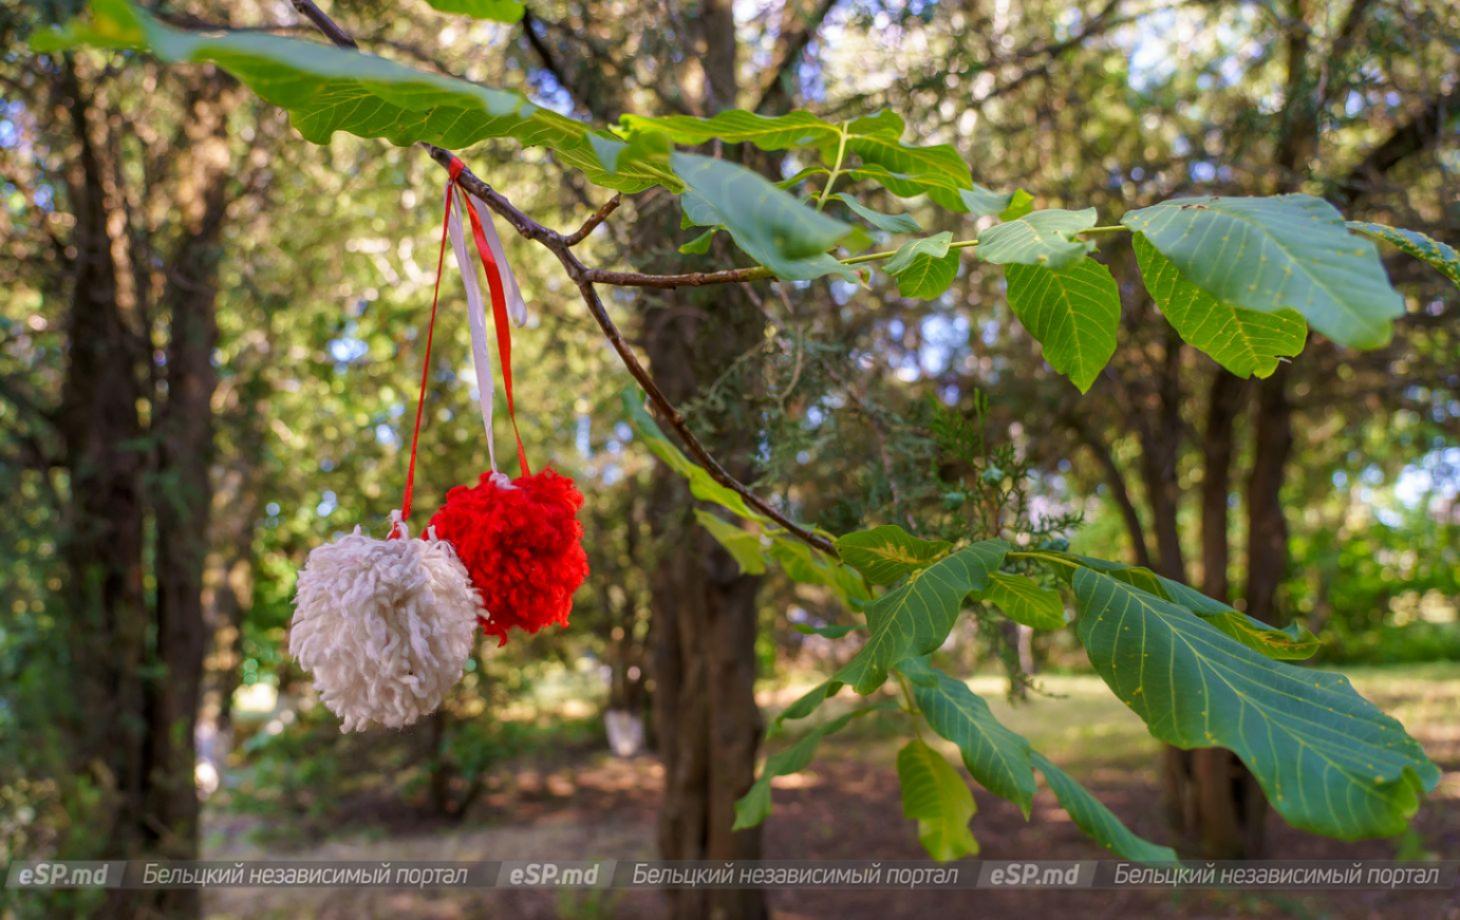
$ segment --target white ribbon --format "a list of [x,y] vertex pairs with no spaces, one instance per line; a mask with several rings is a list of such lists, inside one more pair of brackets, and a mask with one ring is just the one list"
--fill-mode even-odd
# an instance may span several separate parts
[[[462,278],[467,300],[474,369],[478,391],[478,400],[486,435],[490,466],[494,473],[497,469],[493,433],[494,387],[486,331],[486,304],[483,300],[477,266],[471,257],[473,252],[468,248],[462,221],[467,198],[459,188],[454,188],[453,193],[456,197],[456,206],[452,210],[449,231],[453,250]],[[496,239],[493,230],[489,235],[489,242]],[[504,272],[504,284],[510,276],[510,272]],[[515,279],[509,290],[516,291]],[[499,261],[499,267],[506,263]],[[488,222],[484,228],[492,226]]]
[[480,199],[468,192],[466,196],[476,211],[485,235],[502,277],[508,314],[516,325],[520,327],[527,323],[527,308],[514,275],[505,256],[502,244],[495,227],[493,214]]

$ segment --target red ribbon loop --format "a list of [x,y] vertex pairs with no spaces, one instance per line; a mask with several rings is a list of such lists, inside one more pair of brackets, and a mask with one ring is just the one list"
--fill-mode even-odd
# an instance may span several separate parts
[[511,334],[506,302],[505,289],[500,269],[490,246],[487,241],[484,229],[475,207],[468,202],[467,212],[471,225],[473,238],[487,278],[490,291],[500,361],[510,420],[512,425],[519,460],[521,475],[529,475],[530,471],[515,415],[511,361]]
[[410,515],[420,433],[431,364],[431,354],[438,311],[440,286],[444,268],[444,255],[452,209],[452,183],[448,183],[445,196],[445,204],[441,238],[439,246],[437,271],[433,291],[433,300],[428,326],[407,473],[400,510],[400,519],[393,524],[389,538],[394,539],[401,537],[403,525]]
[[[505,392],[522,476],[531,475],[515,414],[511,361],[511,332],[506,303],[506,295],[501,270],[489,244],[469,191],[464,190],[468,196],[465,208],[472,228],[472,236],[488,282]],[[429,379],[430,363],[444,264],[444,254],[449,231],[455,189],[466,164],[459,158],[452,155],[447,166],[449,178],[446,189],[444,214],[435,281],[406,479],[400,511],[400,520],[393,524],[390,539],[401,537],[403,524],[410,514],[424,404]]]

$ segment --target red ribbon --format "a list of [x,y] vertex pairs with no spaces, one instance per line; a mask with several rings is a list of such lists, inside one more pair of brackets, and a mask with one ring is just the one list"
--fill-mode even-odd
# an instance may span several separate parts
[[[506,304],[505,289],[500,268],[488,242],[477,209],[470,204],[470,193],[468,190],[468,205],[465,209],[471,225],[473,239],[487,279],[492,303],[494,323],[507,403],[519,460],[521,475],[530,475],[530,470],[515,416],[511,362],[511,333]],[[461,160],[453,156],[448,168],[451,183],[455,184],[465,167]]]
[[402,535],[404,522],[410,515],[420,432],[431,363],[431,353],[439,302],[439,294],[444,265],[444,255],[453,204],[452,185],[448,183],[445,196],[445,209],[438,255],[438,266],[434,285],[432,306],[429,321],[409,458],[407,476],[400,511],[400,519],[393,524],[389,539],[396,539]]
[[[444,266],[444,254],[449,231],[455,188],[466,165],[458,158],[453,156],[448,166],[449,178],[445,193],[445,205],[432,305],[429,321],[406,479],[400,511],[400,519],[393,524],[389,539],[397,539],[403,534],[403,523],[410,515],[424,405],[429,378],[431,355],[439,303],[439,295]],[[476,209],[469,202],[465,208],[472,227],[473,238],[487,278],[493,307],[493,315],[508,407],[522,476],[530,472],[515,416],[511,367],[511,334],[506,305],[505,289],[500,269],[489,244]]]

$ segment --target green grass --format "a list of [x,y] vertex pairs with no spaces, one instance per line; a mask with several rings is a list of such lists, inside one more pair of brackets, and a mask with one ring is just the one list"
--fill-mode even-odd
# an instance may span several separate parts
[[[1035,748],[1079,777],[1101,770],[1119,770],[1154,775],[1160,744],[1148,734],[1143,722],[1117,699],[1095,674],[1058,674],[1039,675],[1028,701],[1010,703],[1006,698],[1006,679],[996,675],[977,676],[968,681],[971,688],[987,700],[999,721],[1027,738]],[[1460,712],[1460,662],[1418,665],[1356,666],[1331,669],[1348,675],[1360,692],[1402,722],[1436,760],[1460,757],[1460,733],[1456,730],[1454,713]],[[826,743],[827,754],[844,753],[888,763],[910,731],[906,716],[861,719],[845,732]],[[833,717],[851,705],[854,695],[846,689],[825,708],[825,717]],[[777,694],[776,711],[810,685],[788,694]],[[772,741],[773,750],[786,742]]]

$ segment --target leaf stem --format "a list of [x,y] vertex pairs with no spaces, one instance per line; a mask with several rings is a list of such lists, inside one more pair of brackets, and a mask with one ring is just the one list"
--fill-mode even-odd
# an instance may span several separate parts
[[[672,274],[655,274],[599,269],[587,269],[584,276],[589,282],[614,286],[658,288],[667,289],[776,279],[771,270],[762,266],[707,272],[699,272]],[[841,264],[850,266],[887,260],[896,254],[896,250],[886,250],[840,259]],[[977,239],[952,241],[949,245],[950,250],[971,248],[977,245]]]
[[1103,234],[1123,232],[1129,232],[1129,228],[1123,225],[1116,224],[1092,227],[1078,232],[1077,235],[1086,234]]
[[913,693],[906,676],[893,668],[892,672],[897,679],[900,688],[902,699],[901,709],[914,720],[914,729],[918,738],[922,741],[922,733],[920,711],[916,705]]
[[841,174],[844,160],[849,129],[849,122],[843,122],[840,127],[838,149],[833,166],[817,200],[816,210],[823,210],[832,189]]
[[[885,250],[872,253],[868,253],[839,260],[843,265],[854,265],[885,260],[896,254],[897,250]],[[977,245],[977,239],[962,240],[954,241],[949,244],[949,250],[971,248]]]
[[1078,569],[1082,567],[1080,564],[1061,555],[1044,551],[1036,550],[1032,551],[1010,551],[1005,555],[1009,558],[1020,558],[1046,562],[1050,562],[1066,566],[1073,569]]

